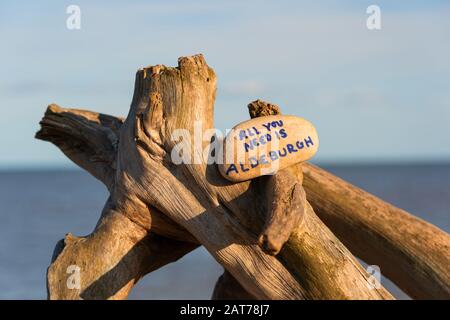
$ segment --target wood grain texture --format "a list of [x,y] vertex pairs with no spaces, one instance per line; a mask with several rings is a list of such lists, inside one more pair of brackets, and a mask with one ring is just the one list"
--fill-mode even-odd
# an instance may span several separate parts
[[[201,123],[201,134],[213,127],[213,108],[216,86],[216,76],[200,54],[196,56],[180,58],[177,68],[158,66],[146,68],[138,72],[135,93],[129,114],[120,132],[118,155],[118,179],[113,195],[114,203],[125,212],[131,212],[133,221],[141,221],[137,214],[142,211],[131,209],[141,200],[144,205],[152,205],[189,231],[238,282],[253,296],[259,299],[345,298],[352,299],[388,299],[393,297],[382,287],[372,291],[367,284],[368,275],[344,247],[318,219],[311,219],[311,226],[317,223],[316,229],[323,231],[315,238],[306,237],[308,228],[295,233],[299,239],[298,246],[301,241],[311,240],[311,246],[317,248],[315,255],[309,255],[307,263],[295,250],[286,252],[287,258],[280,257],[280,261],[289,261],[289,265],[282,264],[278,259],[264,253],[256,243],[255,234],[262,227],[260,215],[268,211],[262,208],[252,207],[255,203],[261,203],[262,192],[258,186],[252,187],[250,182],[231,184],[221,177],[216,166],[207,164],[203,161],[195,163],[195,156],[203,154],[204,148],[209,145],[210,139],[206,139],[200,144],[195,143],[196,124]],[[169,156],[177,144],[172,135],[175,129],[184,129],[191,160],[177,166]],[[301,262],[313,276],[307,280],[321,279],[324,271],[331,284],[352,284],[340,287],[329,287],[319,294],[305,289],[316,285],[304,282],[302,276],[305,271],[292,265]],[[348,263],[339,263],[340,268],[324,269],[320,262],[324,256],[330,255]],[[288,268],[299,273],[295,278]],[[327,246],[332,241],[335,246]]]
[[[292,232],[295,228],[299,228],[305,213],[306,207],[306,195],[302,186],[303,176],[300,163],[287,168],[278,171],[274,174],[259,178],[256,183],[262,184],[259,189],[264,189],[267,197],[267,209],[264,227],[259,237],[259,244],[264,251],[269,254],[274,255],[278,254],[282,247],[289,238]],[[262,117],[266,119],[271,116],[276,116],[281,114],[279,107],[272,104],[266,103],[260,100],[252,101],[248,106],[248,110],[251,118],[254,119]]]
[[[158,233],[158,226],[160,220],[168,220],[166,219],[159,219],[155,221],[154,216],[155,210],[157,209],[153,210],[151,215],[152,217],[152,231]],[[169,224],[165,226],[159,227],[159,231],[163,231],[161,233],[167,236],[172,236],[166,232],[169,230],[173,227],[170,225],[174,224],[173,222],[170,224],[169,220]],[[58,110],[66,114],[73,112],[68,109],[59,108]],[[267,198],[264,193],[261,192],[262,198],[255,201],[259,203],[263,199]],[[176,238],[185,238],[182,232],[178,232]],[[266,192],[271,189],[266,186],[262,186],[263,190],[262,191]],[[265,221],[264,216],[259,217],[262,226]],[[223,277],[226,279],[220,282],[225,284],[227,279],[231,277]],[[262,210],[266,210],[267,207],[261,207],[258,212]],[[64,117],[58,117],[62,123],[63,121]],[[255,194],[259,194],[259,191],[255,189]],[[69,140],[68,135],[66,135],[66,140]],[[256,186],[256,180],[252,183]],[[75,113],[79,112],[76,109],[74,112]],[[302,172],[297,170],[297,174]],[[68,127],[62,125],[60,127]],[[269,206],[269,205],[266,201],[266,205]],[[289,236],[290,232],[286,234]],[[297,178],[301,179],[301,176]],[[166,217],[163,214],[162,217]],[[290,222],[287,219],[286,222]],[[71,132],[75,130],[70,130]],[[74,137],[70,139],[75,139]],[[291,210],[287,212],[292,212]],[[227,288],[225,285],[223,287]],[[291,229],[293,229],[293,225]],[[257,187],[260,188],[261,186]],[[157,230],[154,229],[157,228]],[[257,231],[259,230],[254,230]]]
[[289,168],[285,168],[270,176],[259,178],[265,184],[264,188],[267,195],[267,210],[265,224],[259,238],[259,244],[265,253],[273,255],[277,255],[286,241],[288,240],[293,230],[300,226],[306,209],[306,195],[302,185],[303,178],[300,170],[296,170],[299,165]]
[[[304,180],[303,185],[306,191],[307,198],[318,215],[334,233],[353,253],[368,263],[380,266],[382,274],[389,278],[411,297],[418,299],[450,299],[450,236],[440,229],[396,207],[391,205],[312,164],[306,163],[303,166]],[[281,114],[280,108],[276,105],[258,100],[249,105],[250,116]]]
[[[266,255],[257,245],[259,235],[264,227],[267,204],[263,196],[267,190],[255,181],[233,184],[224,181],[213,166],[200,164],[174,166],[170,160],[170,151],[174,144],[169,137],[174,128],[186,127],[191,135],[195,120],[202,121],[203,129],[211,128],[216,76],[200,56],[180,59],[178,68],[159,66],[145,68],[137,72],[135,92],[129,115],[124,123],[122,119],[101,115],[109,121],[98,121],[100,115],[93,112],[50,107],[41,123],[42,128],[37,137],[54,143],[74,161],[105,183],[111,191],[111,203],[115,213],[111,215],[131,223],[137,239],[146,238],[138,230],[150,231],[183,241],[178,256],[182,256],[183,246],[191,250],[199,240],[252,297],[259,298],[392,298],[384,289],[367,291],[367,275],[351,255],[315,215],[308,205],[302,227],[295,230],[277,258]],[[355,250],[355,246],[366,248],[364,255],[383,260],[392,269],[398,264],[411,265],[411,260],[419,262],[411,272],[428,272],[426,294],[432,294],[432,288],[439,286],[436,281],[446,282],[444,267],[448,266],[448,252],[445,246],[447,234],[430,242],[437,246],[444,244],[444,251],[435,250],[437,267],[428,268],[424,262],[428,257],[428,242],[416,241],[408,255],[399,255],[396,260],[389,258],[391,253],[382,249],[386,239],[395,238],[390,245],[400,251],[410,246],[413,239],[399,235],[394,228],[371,227],[371,223],[382,224],[382,220],[370,221],[355,212],[361,209],[360,197],[347,197],[349,186],[333,183],[331,187],[328,181],[338,178],[321,170],[317,172],[308,164],[304,164],[304,185],[308,198],[316,212],[350,249]],[[385,209],[386,221],[400,221],[415,235],[425,229],[425,233],[430,235],[439,230],[406,213],[400,214],[398,210],[378,199],[374,206]],[[254,112],[261,106],[266,114],[277,114],[277,106],[254,103]],[[359,233],[357,244],[348,244],[350,237],[347,232]],[[323,263],[317,260],[314,249],[327,254]],[[102,140],[101,144],[93,144],[87,136]],[[329,286],[342,285],[342,289],[328,291]],[[370,198],[368,193],[359,190],[361,197]],[[61,281],[62,273],[58,274],[53,281]],[[356,278],[356,288],[350,286]],[[168,262],[177,258],[172,255]],[[343,275],[337,274],[342,267]],[[378,245],[370,244],[375,239]],[[193,149],[198,154],[201,150]]]
[[[271,176],[258,178],[261,180],[268,179],[269,183],[265,184],[266,191],[273,196],[269,197],[268,216],[263,237],[266,241],[265,246],[272,237],[272,253],[282,248],[279,258],[304,286],[308,299],[392,299],[393,297],[378,282],[376,286],[370,285],[368,274],[345,247],[317,217],[310,205],[306,200],[306,195],[302,185],[303,180],[302,163],[282,170]],[[257,117],[269,114],[282,114],[277,106],[258,100],[247,105],[251,117]]]
[[[148,207],[141,207],[148,219],[141,225],[136,224],[122,213],[117,211],[109,198],[106,204],[95,230],[87,237],[77,237],[70,234],[56,244],[51,264],[47,272],[47,290],[49,299],[125,299],[136,282],[148,273],[176,260],[198,247],[198,242],[184,229],[180,227],[154,208]],[[41,124],[41,129],[36,133],[36,138],[54,143],[75,163],[105,184],[109,191],[113,189],[115,181],[118,135],[123,119],[79,109],[65,109],[53,104],[48,107]],[[71,275],[68,271],[70,266],[80,267],[80,288],[68,288],[67,281]],[[158,232],[169,237],[159,236]]]
[[[177,142],[172,139],[172,132],[177,129],[185,130],[185,139],[193,138],[196,123],[202,125],[202,132],[213,127],[213,109],[216,87],[216,78],[213,70],[209,68],[201,55],[190,57],[180,58],[176,68],[157,66],[141,69],[137,74],[135,92],[129,114],[122,127],[119,141],[117,182],[112,195],[115,205],[123,211],[130,213],[130,218],[139,224],[146,218],[141,216],[140,206],[152,205],[190,232],[213,256],[218,262],[234,276],[249,293],[260,299],[302,299],[304,295],[302,288],[296,280],[277,259],[264,253],[257,244],[255,228],[261,227],[253,218],[258,213],[249,213],[247,207],[250,199],[243,199],[248,193],[249,183],[241,184],[229,184],[221,177],[215,165],[208,165],[202,161],[198,163],[186,163],[178,166],[174,165],[170,156]],[[208,139],[201,144],[190,143],[190,154],[194,157],[203,154],[203,148],[209,145],[210,140]],[[241,224],[239,216],[244,219]]]
[[[52,262],[47,272],[48,299],[69,300],[86,299],[90,300],[107,299],[115,300],[127,298],[131,289],[144,275],[178,259],[198,246],[196,244],[168,239],[149,232],[135,224],[123,215],[114,210],[112,204],[108,201],[98,225],[93,233],[85,237],[76,237],[69,234],[56,246]],[[71,287],[66,284],[73,275],[71,265],[79,268],[80,287]]]
[[307,198],[320,218],[325,222],[339,239],[356,255],[368,263],[380,266],[381,273],[390,279],[412,298],[419,299],[450,299],[450,235],[442,230],[352,185],[316,166],[307,163],[304,167],[304,186],[307,194]]

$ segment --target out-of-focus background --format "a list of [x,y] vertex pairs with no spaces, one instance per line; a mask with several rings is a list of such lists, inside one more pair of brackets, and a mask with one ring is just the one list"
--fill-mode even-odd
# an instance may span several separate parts
[[[321,140],[321,147],[314,161],[338,175],[449,232],[450,228],[450,16],[450,3],[446,1],[320,1],[200,1],[13,1],[0,3],[0,35],[2,42],[0,55],[0,299],[17,298],[41,299],[46,297],[45,274],[55,244],[67,231],[81,236],[92,232],[108,194],[101,183],[78,169],[51,144],[32,139],[48,103],[54,102],[66,107],[85,108],[115,115],[126,115],[132,96],[135,72],[140,67],[155,64],[175,65],[179,56],[203,53],[218,77],[216,123],[218,128],[225,129],[247,119],[246,105],[252,100],[260,98],[280,105],[284,113],[304,117],[316,124]],[[221,268],[202,248],[144,278],[133,291],[131,298],[209,298]],[[80,10],[80,29],[67,29],[67,7],[75,4]],[[372,4],[380,8],[381,29],[369,30],[366,23],[371,14],[365,11]],[[384,278],[382,282],[400,298],[407,297]]]

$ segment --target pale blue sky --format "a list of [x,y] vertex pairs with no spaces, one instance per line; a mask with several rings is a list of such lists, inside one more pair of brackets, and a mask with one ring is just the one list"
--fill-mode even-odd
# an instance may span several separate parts
[[[126,115],[132,96],[135,72],[139,67],[155,64],[175,65],[179,56],[203,53],[218,75],[218,92],[216,104],[216,123],[219,128],[229,128],[248,117],[245,106],[254,99],[261,98],[281,105],[285,113],[307,118],[316,125],[322,144],[316,159],[323,162],[346,161],[450,161],[450,1],[320,1],[255,1],[1,1],[0,6],[0,35],[2,42],[0,53],[0,168],[69,166],[70,162],[53,145],[32,139],[47,105],[54,102],[66,107],[86,108],[116,115]],[[366,27],[366,7],[374,3],[381,7],[382,30],[369,32]],[[66,28],[66,7],[72,3],[81,7],[81,30],[71,31]]]

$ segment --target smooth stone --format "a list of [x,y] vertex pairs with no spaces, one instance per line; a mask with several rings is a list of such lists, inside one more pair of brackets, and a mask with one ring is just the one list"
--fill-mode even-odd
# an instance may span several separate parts
[[316,129],[310,122],[300,117],[283,115],[276,115],[272,116],[259,117],[236,125],[229,133],[224,140],[223,147],[223,154],[218,158],[223,160],[218,165],[220,173],[227,179],[234,182],[249,180],[260,176],[273,174],[282,169],[297,163],[306,161],[312,158],[318,150],[319,141]]

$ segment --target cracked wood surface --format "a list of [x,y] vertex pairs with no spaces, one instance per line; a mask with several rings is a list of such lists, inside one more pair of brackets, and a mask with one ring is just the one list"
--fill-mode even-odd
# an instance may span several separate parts
[[[175,260],[198,245],[197,241],[205,245],[212,254],[251,295],[260,298],[391,298],[387,292],[373,290],[368,293],[345,287],[340,292],[326,292],[327,283],[350,277],[360,278],[361,288],[367,284],[365,272],[347,251],[342,256],[350,255],[343,266],[330,263],[311,267],[309,277],[297,272],[303,263],[316,259],[312,248],[307,249],[305,242],[311,242],[318,251],[330,252],[342,246],[327,228],[313,229],[322,224],[308,205],[303,230],[294,233],[276,258],[266,255],[257,245],[258,236],[263,229],[264,219],[260,213],[268,210],[261,200],[261,190],[253,182],[230,184],[218,178],[216,169],[205,165],[191,165],[173,166],[168,160],[168,152],[174,145],[168,138],[172,129],[185,126],[191,134],[193,121],[202,120],[205,129],[213,127],[212,118],[215,87],[215,75],[200,56],[181,58],[177,69],[160,66],[141,69],[137,74],[135,93],[131,109],[126,121],[114,117],[83,111],[50,106],[41,124],[42,128],[36,137],[54,143],[73,161],[105,183],[111,193],[113,213],[108,216],[126,219],[133,227],[128,229],[135,243],[124,250],[131,250],[143,239],[157,232],[162,239],[178,239],[177,245],[182,247],[168,259],[157,262],[158,266]],[[375,264],[393,268],[410,265],[412,259],[418,262],[411,272],[420,273],[426,269],[428,275],[422,279],[427,284],[421,296],[436,297],[448,296],[448,274],[442,267],[444,262],[448,262],[448,234],[405,213],[399,214],[399,210],[381,201],[377,202],[362,191],[362,195],[376,203],[371,207],[366,205],[363,209],[370,218],[356,214],[360,205],[352,196],[356,191],[344,184],[330,189],[329,181],[337,178],[308,164],[304,164],[304,184],[308,198],[317,213],[351,250],[361,247],[371,248],[358,255],[367,260],[382,260]],[[385,223],[370,213],[380,208],[386,210],[386,219],[407,221],[410,232],[419,232],[417,227],[426,228],[425,233],[437,233],[434,242],[444,244],[443,251],[433,250],[436,267],[427,268],[429,255],[425,255],[428,243],[415,243],[414,251],[407,256],[400,254],[396,260],[390,259],[391,251],[404,252],[412,239],[395,235],[395,230],[381,227]],[[333,267],[353,272],[322,281],[324,288],[318,283],[309,283],[317,270],[333,273]],[[54,262],[49,269],[49,279],[60,282],[64,275],[56,272],[51,279]],[[68,260],[75,261],[79,258],[79,251],[67,252]],[[93,278],[101,278],[102,272],[113,267],[112,263],[99,269]],[[137,268],[137,279],[152,268]],[[110,252],[121,261],[122,251],[114,249]],[[393,280],[399,284],[404,283],[398,275],[392,273]],[[155,254],[142,255],[142,261],[155,258]],[[329,240],[317,243],[314,233]],[[358,236],[358,244],[348,243],[349,239]],[[388,242],[387,251],[382,250],[386,239],[396,239]],[[85,257],[96,253],[92,249],[86,250]],[[127,282],[124,292],[129,290],[134,282]],[[104,224],[100,222],[94,234]],[[431,290],[440,286],[446,290]],[[336,199],[337,195],[344,196],[342,200]],[[53,291],[64,290],[56,286]],[[116,294],[121,298],[127,295]]]

